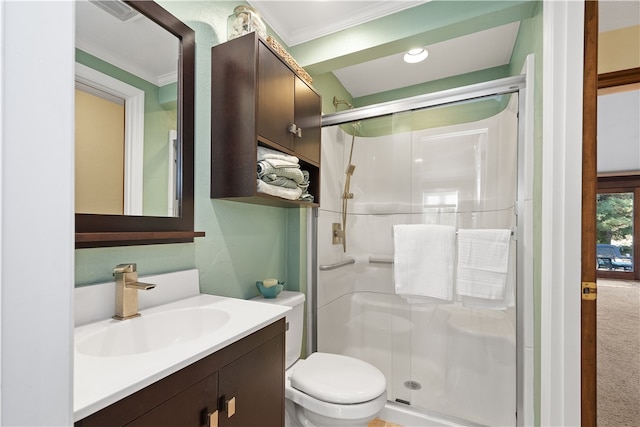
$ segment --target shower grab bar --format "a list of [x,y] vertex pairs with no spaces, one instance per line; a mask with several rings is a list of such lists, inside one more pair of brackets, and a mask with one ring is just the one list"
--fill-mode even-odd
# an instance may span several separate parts
[[369,263],[374,264],[392,264],[395,262],[391,259],[379,258],[369,257]]
[[347,265],[354,264],[356,263],[355,259],[347,259],[333,264],[324,265],[320,265],[319,268],[320,271],[328,271],[336,269]]

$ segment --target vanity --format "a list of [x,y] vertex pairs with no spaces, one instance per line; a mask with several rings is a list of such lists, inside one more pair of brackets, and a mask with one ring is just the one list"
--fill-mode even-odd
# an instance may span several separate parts
[[104,316],[112,307],[101,302],[108,294],[113,299],[114,286],[109,283],[76,289],[76,320],[74,354],[74,418],[76,426],[139,426],[162,425],[197,426],[282,426],[284,422],[284,383],[285,315],[289,308],[258,302],[210,295],[198,294],[197,270],[145,277],[143,281],[157,285],[155,290],[140,292],[140,317],[122,321],[109,318],[95,321],[89,317]]

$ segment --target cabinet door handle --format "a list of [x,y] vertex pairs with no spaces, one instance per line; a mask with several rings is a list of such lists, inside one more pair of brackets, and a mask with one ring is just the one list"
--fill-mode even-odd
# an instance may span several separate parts
[[212,413],[209,413],[208,416],[208,427],[218,427],[218,412],[217,410]]
[[293,124],[288,127],[288,132],[293,134],[299,137],[300,139],[302,136],[302,129],[296,126],[298,125],[295,124]]
[[231,418],[235,413],[235,397],[232,398],[226,401],[226,404],[227,418]]

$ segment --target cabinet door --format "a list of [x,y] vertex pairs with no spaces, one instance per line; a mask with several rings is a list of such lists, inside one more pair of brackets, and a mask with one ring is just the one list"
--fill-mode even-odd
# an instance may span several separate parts
[[218,373],[214,373],[192,386],[128,424],[127,427],[170,426],[192,427],[209,426],[209,414],[213,413],[217,410],[218,402],[217,396],[218,380]]
[[[223,368],[220,372],[220,380],[219,391],[224,408],[220,411],[219,426],[224,427],[245,427],[250,426],[273,427],[282,427],[284,423],[284,334],[281,334]],[[230,411],[228,402],[232,402],[234,411]]]
[[294,149],[292,135],[287,128],[294,123],[294,73],[262,43],[258,43],[259,47],[258,72],[258,101],[257,131],[259,135],[290,150]]
[[301,138],[295,137],[295,153],[319,164],[320,159],[321,123],[321,98],[300,79],[295,77],[295,123],[301,130]]

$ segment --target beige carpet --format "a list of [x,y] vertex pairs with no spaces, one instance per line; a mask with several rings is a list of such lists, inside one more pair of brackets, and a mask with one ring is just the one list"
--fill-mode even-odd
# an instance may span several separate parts
[[640,427],[640,282],[598,279],[597,319],[597,371],[598,427]]

